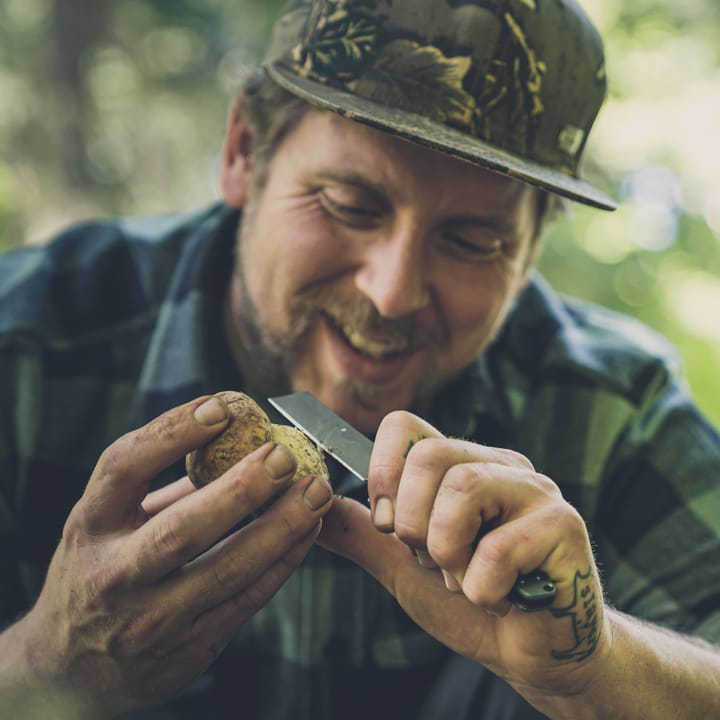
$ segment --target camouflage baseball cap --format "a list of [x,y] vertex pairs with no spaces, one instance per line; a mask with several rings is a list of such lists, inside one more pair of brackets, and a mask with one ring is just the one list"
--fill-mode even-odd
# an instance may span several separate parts
[[277,24],[264,64],[272,78],[288,91],[316,105],[407,139],[533,184],[580,202],[604,209],[615,209],[616,201],[580,177],[579,163],[591,127],[606,95],[604,52],[601,37],[575,0],[292,0]]

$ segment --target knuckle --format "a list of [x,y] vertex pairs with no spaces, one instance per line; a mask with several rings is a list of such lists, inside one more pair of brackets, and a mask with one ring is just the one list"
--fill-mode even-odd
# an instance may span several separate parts
[[504,599],[504,592],[495,580],[504,577],[504,570],[508,566],[511,555],[506,546],[496,541],[490,535],[482,540],[472,560],[470,570],[466,575],[463,584],[463,591],[466,596],[473,604],[487,608],[493,607]]
[[541,473],[536,473],[535,476],[538,487],[545,493],[551,496],[555,496],[559,499],[562,499],[561,493],[556,483],[549,477]]
[[275,502],[272,507],[273,515],[272,519],[273,525],[278,526],[278,535],[293,540],[303,537],[318,520],[310,511],[300,497],[298,502]]
[[402,410],[395,410],[388,413],[382,420],[378,430],[378,434],[391,431],[395,428],[407,428],[411,423],[413,417],[409,412]]
[[152,445],[156,443],[175,443],[178,439],[182,417],[177,411],[170,410],[138,428],[122,435],[118,438],[102,452],[95,469],[101,474],[115,476],[122,473],[128,462],[128,458],[133,457],[138,448],[147,445]]
[[506,567],[511,556],[511,550],[503,537],[498,533],[490,533],[481,539],[476,552],[478,552],[483,565],[490,568],[502,568]]
[[276,481],[270,481],[263,465],[267,452],[266,446],[262,446],[243,458],[229,469],[225,474],[226,482],[222,490],[224,495],[228,495],[231,502],[248,512],[256,509],[265,502],[281,494],[291,486],[293,477],[290,473],[283,479]]
[[157,439],[161,436],[153,428],[158,421],[156,420],[147,425],[122,435],[100,453],[93,475],[98,479],[111,481],[126,474],[129,463],[129,459],[133,458],[140,446]]
[[118,554],[107,547],[102,545],[88,532],[83,518],[78,511],[73,510],[64,525],[61,543],[58,549],[61,557],[60,566],[65,577],[65,583],[77,606],[101,607],[121,589],[127,585],[129,576],[126,565]]
[[244,561],[241,562],[234,554],[228,553],[223,559],[222,563],[214,564],[212,568],[212,575],[214,584],[224,592],[228,594],[235,594],[242,574],[248,572],[248,564]]
[[427,543],[427,550],[433,560],[441,567],[447,568],[454,564],[456,557],[456,552],[446,541],[431,534],[428,538]]
[[65,544],[72,547],[82,542],[86,532],[86,518],[85,505],[81,499],[72,509],[67,518],[63,527],[62,535],[62,539]]
[[396,516],[395,525],[395,533],[400,540],[411,547],[422,548],[426,547],[426,539],[425,532],[416,525],[409,522],[401,518],[399,520]]
[[273,568],[253,582],[245,585],[240,592],[236,592],[229,598],[229,602],[234,606],[238,617],[246,617],[255,613],[267,604],[268,600],[276,591],[284,578],[290,575],[295,566],[284,570],[285,558],[280,558]]
[[192,548],[188,536],[183,533],[182,529],[172,516],[159,514],[155,519],[150,541],[152,549],[150,555],[157,555],[164,558],[184,560],[191,554]]
[[106,595],[114,595],[118,589],[126,587],[128,576],[125,566],[120,564],[114,564],[105,569],[102,574],[97,585],[103,590]]
[[454,465],[446,471],[441,488],[443,492],[450,492],[468,495],[476,491],[478,486],[484,479],[488,472],[487,466],[482,463],[475,463],[471,464],[462,464]]
[[235,471],[232,467],[228,476],[228,481],[223,489],[223,494],[227,496],[229,502],[238,507],[243,509],[251,507],[254,504],[258,504],[264,499],[260,497],[255,498],[254,495],[259,495],[259,493],[253,491],[253,484],[248,473],[242,473],[242,467],[248,467],[239,463]]
[[97,461],[94,474],[100,479],[106,478],[111,479],[121,474],[127,458],[133,447],[132,436],[132,432],[120,437],[104,450]]
[[[83,605],[86,609],[93,610],[100,614],[109,614],[115,598],[120,591],[126,587],[128,577],[124,567],[120,564],[107,562],[103,564],[86,575],[84,582],[84,589],[82,593]],[[77,595],[78,600],[81,595]]]
[[483,608],[496,616],[504,616],[510,611],[510,603],[499,593],[486,582],[480,581],[474,578],[466,578],[463,584],[463,592],[469,602],[478,607]]
[[422,468],[433,467],[438,461],[438,454],[444,445],[444,441],[437,438],[424,437],[412,442],[407,454],[407,460],[412,462],[415,465]]
[[500,452],[508,465],[521,469],[525,469],[534,472],[535,470],[534,466],[530,460],[523,454],[517,451],[509,449],[501,449]]
[[174,408],[158,416],[134,432],[129,434],[132,442],[144,442],[148,440],[174,440],[177,436],[180,428],[180,424],[185,418],[185,414],[180,412],[180,408]]
[[[261,551],[255,553],[243,552],[242,560],[235,563],[239,573],[243,568],[246,574],[254,568],[276,562],[287,553],[318,524],[318,518],[307,506],[298,491],[286,493],[276,500],[263,506],[262,512],[258,513],[252,521],[252,536],[258,544],[253,546]],[[248,543],[247,548],[253,547],[252,543]]]
[[470,572],[466,572],[463,580],[462,587],[463,593],[472,604],[482,607],[488,607],[498,600],[498,598],[487,575],[474,567]]
[[560,498],[550,505],[548,511],[550,515],[550,520],[559,531],[559,533],[570,541],[575,544],[586,540],[587,536],[587,531],[584,519],[574,507]]
[[181,429],[187,426],[189,421],[194,424],[194,414],[187,411],[198,404],[194,401],[182,405],[171,409],[158,416],[150,425],[156,428],[158,432],[172,436],[176,435]]

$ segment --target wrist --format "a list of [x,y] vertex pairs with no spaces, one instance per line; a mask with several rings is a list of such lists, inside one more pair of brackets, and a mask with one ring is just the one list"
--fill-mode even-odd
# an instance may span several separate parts
[[617,678],[613,676],[619,629],[616,623],[616,615],[606,606],[603,612],[603,624],[596,647],[591,655],[580,661],[565,664],[557,670],[558,678],[563,678],[551,687],[541,688],[515,688],[532,705],[553,720],[604,720],[622,715],[608,714],[608,708],[613,705],[612,692],[608,690],[617,683]]
[[61,665],[52,666],[53,654],[47,643],[39,642],[33,631],[33,617],[30,613],[0,634],[0,717],[11,717],[15,720],[91,720],[108,720],[116,715],[117,711],[102,707],[95,698],[65,682]]

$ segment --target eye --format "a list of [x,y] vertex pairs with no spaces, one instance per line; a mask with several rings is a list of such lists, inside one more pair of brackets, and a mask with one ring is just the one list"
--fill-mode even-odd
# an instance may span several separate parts
[[325,211],[334,219],[350,227],[363,229],[376,227],[380,219],[381,214],[379,210],[370,204],[357,200],[340,201],[339,199],[331,197],[328,190],[320,192],[319,197]]
[[467,236],[446,231],[441,237],[440,247],[443,252],[464,262],[491,262],[503,256],[506,251],[506,242],[499,235],[489,232],[478,233],[474,232]]

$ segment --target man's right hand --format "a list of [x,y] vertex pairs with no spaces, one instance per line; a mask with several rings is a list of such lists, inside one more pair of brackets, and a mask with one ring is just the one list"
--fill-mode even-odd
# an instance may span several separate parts
[[[252,453],[211,484],[196,491],[186,479],[148,496],[149,484],[158,473],[219,434],[228,422],[225,409],[217,399],[202,398],[170,411],[145,426],[120,438],[102,454],[83,495],[68,517],[60,543],[50,565],[45,585],[34,608],[0,638],[0,708],[15,700],[18,718],[40,716],[31,709],[52,700],[53,717],[101,718],[168,698],[205,670],[212,663],[238,628],[264,605],[302,561],[320,530],[321,518],[333,503],[328,479],[307,477],[290,486],[296,463],[289,449],[269,443]],[[233,532],[238,524],[274,497],[275,501],[257,518]],[[62,714],[62,704],[73,709]]]

